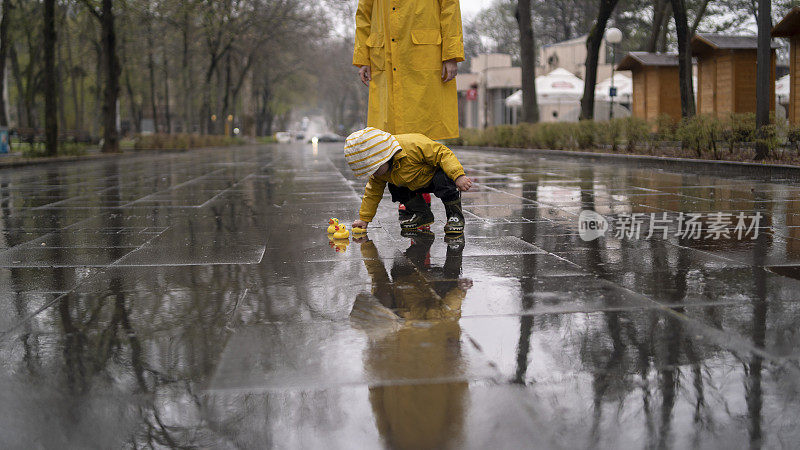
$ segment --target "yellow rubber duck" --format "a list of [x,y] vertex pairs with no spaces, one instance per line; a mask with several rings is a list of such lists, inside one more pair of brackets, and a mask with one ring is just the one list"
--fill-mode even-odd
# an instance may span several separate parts
[[328,234],[332,234],[336,231],[336,227],[339,223],[338,219],[336,218],[330,218],[329,221],[329,227],[327,228],[327,232]]
[[336,225],[335,230],[333,234],[334,239],[338,240],[339,239],[349,239],[349,233],[345,225]]
[[366,234],[367,231],[366,228],[354,227],[353,226],[352,231],[354,235],[359,235]]

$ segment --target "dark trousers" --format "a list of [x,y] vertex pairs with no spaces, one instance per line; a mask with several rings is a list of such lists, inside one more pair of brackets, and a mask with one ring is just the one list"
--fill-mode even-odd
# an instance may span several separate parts
[[450,202],[460,199],[460,194],[454,181],[449,177],[445,173],[442,169],[438,169],[427,186],[414,191],[402,186],[397,186],[391,183],[387,183],[392,198],[392,202],[398,202],[404,204],[413,197],[422,193],[432,193],[444,202]]

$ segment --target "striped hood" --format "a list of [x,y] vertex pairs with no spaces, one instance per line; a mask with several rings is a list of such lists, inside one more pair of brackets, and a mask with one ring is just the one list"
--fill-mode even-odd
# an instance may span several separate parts
[[373,174],[384,162],[388,161],[396,153],[402,149],[400,145],[393,135],[378,129],[371,127],[366,128],[352,133],[346,140],[344,150],[345,158],[349,166],[357,178],[367,178]]

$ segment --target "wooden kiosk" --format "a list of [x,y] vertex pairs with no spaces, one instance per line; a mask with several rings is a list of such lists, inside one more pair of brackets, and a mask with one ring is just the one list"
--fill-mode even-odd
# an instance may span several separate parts
[[[691,41],[692,54],[697,57],[698,71],[697,106],[697,114],[712,114],[723,118],[730,113],[741,113],[756,112],[756,82],[757,36],[706,34],[696,34]],[[770,111],[775,109],[775,68],[776,58],[774,45],[771,52],[770,103]]]
[[771,33],[773,37],[781,37],[790,39],[790,87],[789,104],[787,115],[790,123],[795,124],[800,123],[800,84],[797,83],[800,79],[800,7],[794,7],[773,29]]
[[631,70],[633,82],[632,116],[648,120],[652,120],[663,114],[667,114],[676,121],[681,120],[681,110],[679,80],[679,62],[677,54],[665,53],[629,52],[619,64],[616,70]]

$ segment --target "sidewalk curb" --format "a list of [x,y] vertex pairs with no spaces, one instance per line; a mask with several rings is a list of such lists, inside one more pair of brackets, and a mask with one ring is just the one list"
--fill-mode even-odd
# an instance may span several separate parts
[[183,148],[179,149],[150,149],[134,150],[117,153],[99,153],[75,156],[63,156],[32,158],[17,158],[12,160],[4,161],[0,158],[0,170],[19,167],[45,165],[78,162],[95,161],[107,159],[126,158],[133,158],[151,155],[178,153],[185,153],[193,151],[198,151],[218,149],[227,149],[247,147],[257,145],[267,145],[265,144],[247,144],[245,145],[240,145],[221,147],[204,147],[187,149]]
[[615,162],[634,163],[641,167],[647,166],[656,168],[708,173],[716,175],[739,175],[752,177],[757,176],[769,178],[780,178],[787,177],[800,182],[800,166],[784,164],[776,164],[736,161],[713,160],[647,155],[638,155],[597,152],[587,152],[571,150],[536,149],[496,147],[461,146],[453,148],[466,151],[490,151],[517,154],[526,154],[561,157],[574,157],[603,162]]

